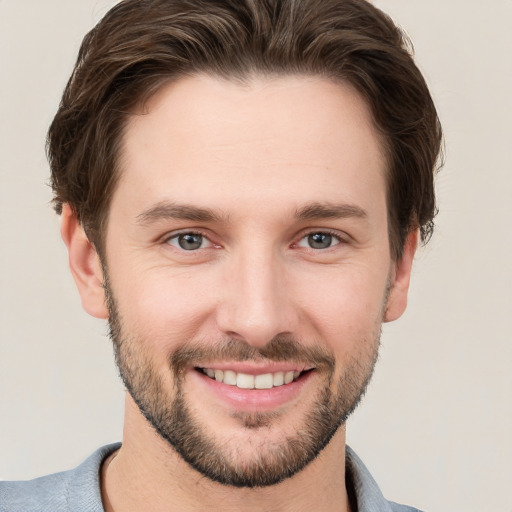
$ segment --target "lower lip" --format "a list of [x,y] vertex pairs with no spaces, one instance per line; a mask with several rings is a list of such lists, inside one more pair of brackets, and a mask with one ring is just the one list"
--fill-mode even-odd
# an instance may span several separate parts
[[192,370],[192,374],[212,393],[218,398],[229,406],[237,410],[250,412],[259,411],[269,411],[290,403],[297,399],[302,389],[313,377],[314,371],[309,371],[303,374],[296,380],[291,383],[267,389],[243,389],[236,386],[228,385],[217,381],[207,376],[196,370]]

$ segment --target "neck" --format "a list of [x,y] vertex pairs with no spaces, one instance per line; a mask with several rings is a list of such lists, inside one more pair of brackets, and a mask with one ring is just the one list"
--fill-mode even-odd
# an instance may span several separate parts
[[162,512],[209,510],[226,512],[243,510],[248,512],[266,510],[277,512],[321,510],[327,512],[350,512],[345,484],[345,427],[340,428],[320,455],[302,471],[278,484],[256,489],[230,487],[209,480],[188,465],[165,440],[161,438],[144,419],[134,404],[128,400],[122,448],[104,463],[101,476],[103,501],[106,512],[127,512],[143,510]]

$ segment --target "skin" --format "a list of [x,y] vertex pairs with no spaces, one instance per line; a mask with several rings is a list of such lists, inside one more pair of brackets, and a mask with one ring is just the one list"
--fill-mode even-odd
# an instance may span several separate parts
[[[377,348],[381,322],[395,320],[405,311],[411,268],[417,240],[415,231],[408,237],[401,261],[392,261],[389,248],[386,197],[386,164],[380,139],[364,100],[350,86],[315,77],[253,78],[246,86],[198,74],[166,85],[128,120],[121,159],[122,174],[112,199],[106,238],[106,260],[110,284],[123,320],[123,331],[137,341],[137,353],[150,360],[171,400],[176,390],[167,359],[188,341],[215,346],[227,338],[262,349],[276,336],[293,336],[306,346],[318,346],[334,356],[336,377],[354,360],[368,365]],[[252,489],[228,487],[209,480],[190,467],[152,428],[128,394],[122,447],[102,470],[102,494],[106,511],[270,510],[274,511],[349,510],[344,471],[345,425],[341,426],[319,457],[297,474],[276,485]],[[300,430],[326,378],[318,369],[290,399],[271,407],[255,403],[236,406],[213,393],[193,368],[186,368],[182,385],[197,422],[222,446],[228,445],[241,463],[250,462],[261,451]],[[108,318],[103,286],[104,278],[99,258],[68,206],[64,207],[61,232],[69,251],[70,264],[85,310],[95,317]],[[277,413],[270,427],[247,431],[241,419],[242,415],[261,411]],[[216,217],[208,220],[190,220],[170,215],[169,204],[210,210]],[[196,231],[204,236],[204,245],[196,251],[181,250],[176,234]],[[322,250],[309,247],[310,233],[331,233],[332,245]],[[312,205],[324,207],[311,216],[296,216]],[[325,209],[335,206],[342,215],[325,217]],[[262,370],[254,361],[250,370]],[[211,365],[230,362],[214,360]]]

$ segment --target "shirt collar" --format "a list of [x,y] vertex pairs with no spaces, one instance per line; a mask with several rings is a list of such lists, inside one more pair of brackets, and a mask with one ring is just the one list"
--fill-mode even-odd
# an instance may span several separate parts
[[352,506],[356,509],[352,512],[392,512],[391,504],[386,500],[376,482],[364,464],[351,448],[346,446],[346,477],[347,491],[351,500]]

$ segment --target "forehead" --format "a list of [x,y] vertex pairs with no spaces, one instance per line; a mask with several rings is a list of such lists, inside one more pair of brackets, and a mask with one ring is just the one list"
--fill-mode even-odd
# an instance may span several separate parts
[[339,83],[320,77],[295,76],[277,77],[255,77],[244,84],[203,75],[197,75],[166,84],[129,118],[124,135],[120,162],[121,178],[112,205],[114,209],[117,195],[131,195],[130,203],[148,207],[143,202],[171,200],[190,202],[190,198],[206,207],[216,207],[236,196],[238,203],[260,205],[262,201],[299,204],[314,201],[353,202],[355,198],[371,203],[376,195],[385,196],[385,160],[383,146],[366,103],[349,84]]

